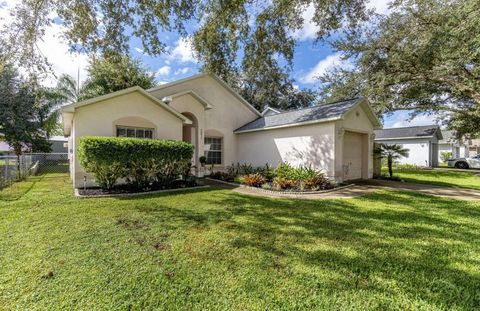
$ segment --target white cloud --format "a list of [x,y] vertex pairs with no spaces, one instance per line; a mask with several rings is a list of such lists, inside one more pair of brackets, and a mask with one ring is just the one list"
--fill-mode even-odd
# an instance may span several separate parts
[[368,9],[374,9],[376,13],[383,14],[388,14],[390,10],[388,8],[389,3],[390,5],[390,1],[386,0],[371,0],[366,3],[367,10]]
[[190,68],[188,67],[183,67],[185,68],[178,69],[175,71],[175,75],[185,74],[189,72],[190,70]]
[[192,42],[190,37],[186,38],[181,38],[176,41],[175,46],[171,52],[169,56],[171,60],[175,60],[181,63],[185,63],[189,62],[196,63],[197,61],[194,56]]
[[347,60],[342,60],[340,53],[336,53],[330,55],[323,59],[318,62],[301,80],[304,83],[313,83],[317,82],[318,78],[329,70],[335,67],[342,67],[351,68],[352,64]]
[[[85,78],[86,74],[86,67],[88,64],[88,56],[84,54],[71,53],[67,44],[62,40],[61,36],[65,28],[61,25],[53,23],[48,27],[46,28],[45,33],[42,39],[38,44],[38,47],[41,52],[47,59],[52,66],[54,73],[58,76],[62,74],[68,74],[77,79],[78,72],[80,75],[80,79]],[[0,7],[0,28],[11,23],[13,18],[10,14],[10,10],[14,8],[17,3],[14,1],[10,1],[5,5]],[[50,77],[43,83],[48,86],[52,86],[56,84],[56,80],[54,77]]]
[[302,13],[303,24],[302,28],[297,30],[292,33],[292,36],[296,39],[300,41],[303,41],[316,38],[316,33],[318,32],[319,28],[312,20],[314,16],[315,10],[313,4],[309,4],[306,8]]
[[171,67],[169,66],[163,66],[157,70],[156,74],[157,78],[159,76],[167,76],[169,75],[171,71]]
[[439,120],[434,117],[435,116],[424,114],[418,115],[413,118],[410,117],[408,112],[404,111],[396,111],[393,115],[386,118],[384,126],[386,128],[390,128],[418,126],[426,125],[439,124]]

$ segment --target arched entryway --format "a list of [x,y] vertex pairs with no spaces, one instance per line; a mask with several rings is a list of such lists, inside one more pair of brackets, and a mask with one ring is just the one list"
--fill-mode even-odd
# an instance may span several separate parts
[[190,120],[192,121],[192,124],[183,124],[182,140],[186,142],[191,143],[194,147],[195,148],[194,152],[194,156],[192,160],[193,165],[196,165],[197,162],[199,157],[198,152],[198,120],[192,113],[186,112],[181,113]]

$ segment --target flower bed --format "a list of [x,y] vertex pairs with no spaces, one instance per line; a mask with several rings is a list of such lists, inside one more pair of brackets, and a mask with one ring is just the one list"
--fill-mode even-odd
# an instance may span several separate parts
[[258,167],[254,167],[248,164],[238,164],[227,167],[225,172],[216,172],[211,174],[209,178],[235,183],[266,190],[286,192],[312,192],[326,190],[334,188],[333,184],[323,173],[308,166],[295,167],[287,163],[282,163],[274,169],[269,165]]

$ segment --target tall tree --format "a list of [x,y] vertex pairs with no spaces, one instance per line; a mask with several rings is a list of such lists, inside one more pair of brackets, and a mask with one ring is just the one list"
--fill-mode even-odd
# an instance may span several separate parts
[[77,94],[77,99],[82,100],[110,93],[134,86],[139,86],[145,89],[151,88],[156,85],[154,75],[141,66],[141,62],[137,60],[133,59],[126,55],[118,55],[106,55],[98,59],[92,58],[87,69],[87,78],[81,87],[79,94]]
[[335,43],[335,47],[354,62],[354,69],[337,68],[323,76],[320,81],[324,83],[323,93],[332,97],[367,96],[379,112],[406,109],[415,113],[424,112],[430,113],[447,112],[451,117],[451,125],[457,129],[460,134],[466,131],[480,132],[480,27],[480,2],[475,0],[398,0],[393,3],[393,12],[388,16],[378,16],[374,22],[354,31]]
[[[158,55],[167,51],[165,43],[162,39],[164,31],[176,31],[183,36],[193,36],[193,46],[204,71],[216,74],[245,95],[259,108],[266,102],[274,106],[279,104],[276,99],[288,96],[293,99],[291,93],[293,81],[288,78],[296,42],[295,31],[301,28],[304,22],[301,14],[308,9],[314,10],[312,22],[318,26],[317,39],[323,39],[333,32],[347,25],[354,26],[367,19],[365,0],[274,0],[270,1],[252,0],[236,0],[228,1],[220,0],[145,1],[141,0],[124,1],[102,0],[81,1],[77,0],[27,0],[21,2],[14,11],[15,21],[5,29],[4,43],[9,49],[11,56],[27,66],[45,70],[43,58],[34,44],[41,39],[44,29],[52,23],[51,12],[56,13],[66,29],[64,35],[73,50],[79,50],[94,54],[99,52],[105,55],[116,54],[128,54],[130,36],[138,37],[142,42],[144,51],[151,55]],[[301,105],[306,94],[299,94],[295,105]]]
[[[19,75],[15,67],[9,64],[5,64],[0,72],[0,130],[3,135],[3,140],[9,144],[18,158],[26,150],[34,152],[49,152],[51,147],[47,139],[49,128],[47,124],[51,114],[51,111],[45,103],[38,100],[37,95],[42,95],[34,90],[31,83],[26,83]],[[18,165],[21,162],[17,161]]]

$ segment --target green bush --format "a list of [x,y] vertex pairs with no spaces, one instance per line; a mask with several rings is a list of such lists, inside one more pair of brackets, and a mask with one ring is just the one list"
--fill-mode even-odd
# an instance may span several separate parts
[[155,140],[131,138],[103,137],[81,137],[79,147],[79,159],[81,164],[87,172],[92,173],[95,177],[100,187],[111,190],[118,178],[125,178],[126,181],[135,188],[140,189],[148,188],[155,184],[158,185],[167,185],[182,175],[191,164],[191,159],[193,155],[193,146],[185,142],[170,140]]
[[327,177],[321,172],[309,166],[295,167],[285,162],[279,165],[275,170],[274,186],[278,189],[295,189],[303,191],[306,190],[318,190],[331,188],[331,184]]

